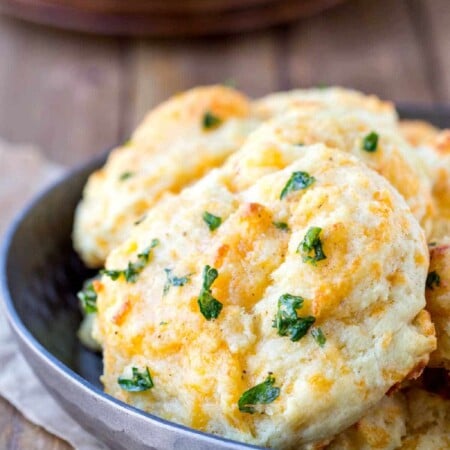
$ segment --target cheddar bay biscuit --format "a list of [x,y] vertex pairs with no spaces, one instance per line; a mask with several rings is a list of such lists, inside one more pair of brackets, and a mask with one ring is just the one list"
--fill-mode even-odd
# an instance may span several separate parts
[[426,290],[427,308],[436,327],[437,341],[437,349],[431,356],[430,365],[437,367],[445,367],[450,371],[450,130],[441,131],[430,124],[422,121],[401,121],[400,126],[403,134],[415,148],[427,172],[432,184],[432,193],[435,206],[435,213],[433,219],[432,236],[430,240],[430,267]]
[[430,365],[434,367],[444,367],[450,371],[450,237],[443,240],[431,243],[430,248],[430,263],[429,274],[427,278],[426,294],[427,308],[435,325],[437,338],[437,350],[431,354]]
[[380,125],[392,125],[396,123],[398,118],[395,108],[392,102],[384,101],[373,95],[365,95],[355,90],[338,87],[325,87],[323,88],[300,89],[270,94],[254,102],[252,106],[254,115],[263,119],[267,119],[283,113],[292,108],[302,107],[317,108],[326,108],[339,106],[344,109],[358,111],[360,115],[367,115],[372,117],[376,117]]
[[238,149],[251,129],[255,126],[254,121],[249,117],[250,105],[247,99],[235,90],[222,86],[214,86],[193,89],[170,99],[149,113],[131,137],[130,142],[112,152],[105,166],[91,176],[84,190],[83,198],[76,211],[74,231],[74,245],[86,264],[93,267],[101,267],[109,252],[126,238],[130,229],[157,200],[167,192],[179,192],[183,187],[199,178],[213,167],[220,165],[228,155]]
[[399,123],[400,130],[402,134],[405,138],[412,146],[416,147],[429,144],[435,139],[439,132],[439,130],[428,122],[420,120],[401,120]]
[[[178,192],[185,186],[199,178],[212,168],[221,164],[228,155],[239,149],[249,132],[266,119],[300,108],[305,116],[313,117],[318,114],[316,121],[310,121],[310,142],[319,142],[322,137],[327,142],[342,144],[337,148],[345,150],[359,144],[353,140],[363,138],[363,132],[369,133],[374,129],[395,128],[390,134],[398,134],[396,112],[391,103],[347,89],[337,88],[298,90],[270,95],[252,103],[236,91],[220,86],[194,89],[171,99],[152,111],[133,134],[128,144],[112,152],[105,167],[91,176],[77,211],[74,230],[74,245],[88,266],[101,267],[110,250],[125,239],[134,223],[167,192]],[[405,157],[402,143],[395,143],[384,134],[383,142],[388,141],[388,147],[376,155],[357,155],[389,179],[405,196],[417,217],[427,229],[430,210],[428,187],[424,186],[424,177],[411,154]],[[340,115],[340,124],[350,117],[352,124],[341,129],[339,124],[330,127],[330,117]],[[327,126],[322,127],[320,120],[328,115]],[[299,130],[293,130],[293,136]]]
[[441,239],[450,236],[450,130],[443,130],[436,134],[434,138],[422,143],[416,147],[416,151],[427,170],[432,186],[432,193],[435,209],[435,213],[431,239]]
[[386,396],[375,406],[369,410],[363,418],[333,439],[329,445],[325,446],[325,450],[394,450],[402,448],[402,442],[406,435],[406,428],[408,411],[406,402],[403,393],[397,391],[394,395]]
[[[168,196],[148,211],[146,219],[134,228],[128,239],[108,255],[105,272],[98,287],[96,336],[102,341],[104,352],[104,386],[108,393],[128,403],[172,421],[237,440],[280,449],[297,449],[312,442],[327,440],[362,417],[393,386],[421,371],[435,345],[434,331],[424,307],[424,288],[428,265],[428,253],[424,235],[403,199],[387,181],[348,154],[321,144],[300,146],[274,140],[269,155],[265,147],[252,144],[253,135],[231,160],[179,194]],[[267,163],[270,155],[276,155],[277,164]],[[259,165],[265,168],[263,173],[252,170]],[[247,165],[250,153],[254,166]]]
[[[434,212],[431,194],[431,184],[428,176],[415,152],[402,137],[396,125],[383,125],[379,120],[379,116],[357,109],[348,109],[339,104],[291,106],[286,113],[279,115],[263,124],[253,133],[251,141],[253,146],[263,148],[264,160],[260,162],[258,152],[247,151],[244,156],[240,155],[230,159],[237,162],[237,167],[246,166],[245,174],[249,174],[250,178],[286,163],[277,152],[275,143],[280,141],[300,145],[322,143],[354,155],[387,179],[404,197],[415,216],[426,230],[430,231]],[[246,183],[239,168],[235,183]]]
[[446,450],[450,447],[450,400],[433,393],[427,391],[419,386],[414,386],[385,397],[361,419],[352,426],[334,438],[329,444],[322,447],[327,450]]
[[407,430],[401,446],[401,450],[446,450],[450,448],[450,400],[418,388],[414,388],[405,392],[408,413],[407,418]]

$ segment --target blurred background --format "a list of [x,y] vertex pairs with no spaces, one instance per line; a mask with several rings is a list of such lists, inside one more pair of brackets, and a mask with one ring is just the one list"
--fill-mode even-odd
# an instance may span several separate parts
[[[12,142],[27,142],[38,145],[53,161],[69,165],[82,161],[125,139],[147,110],[172,94],[195,85],[230,81],[251,96],[262,95],[272,91],[311,86],[336,84],[355,88],[397,101],[429,104],[450,102],[450,0],[215,0],[0,0],[0,65],[0,137]],[[150,37],[96,35],[47,27],[12,18],[11,14],[49,23],[101,32],[148,33]],[[127,14],[120,13],[119,4],[130,7]],[[114,6],[107,14],[100,14],[110,3]],[[279,24],[264,29],[271,21]],[[235,31],[260,27],[255,31]],[[138,10],[144,6],[147,16]],[[172,16],[175,6],[179,15]],[[204,35],[213,31],[220,35]]]
[[[389,99],[431,111],[450,102],[450,0],[0,0],[0,141],[31,144],[50,161],[66,167],[80,163],[126,139],[148,110],[171,95],[196,85],[229,82],[251,96],[260,96],[273,91],[312,86],[337,85],[351,87]],[[0,398],[0,449],[68,450],[68,445],[25,420],[22,415]]]

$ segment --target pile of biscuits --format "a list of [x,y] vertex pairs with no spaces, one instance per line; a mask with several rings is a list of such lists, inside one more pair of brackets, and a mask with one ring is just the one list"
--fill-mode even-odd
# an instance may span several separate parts
[[88,282],[79,296],[86,313],[85,340],[98,342],[103,350],[104,372],[102,379],[106,392],[125,402],[170,421],[246,443],[277,449],[450,449],[450,255],[450,131],[441,131],[423,122],[400,121],[392,103],[341,88],[324,88],[277,93],[254,101],[228,86],[199,87],[175,96],[151,111],[124,145],[112,151],[104,167],[90,176],[75,216],[74,245],[87,266],[101,269],[98,277]]

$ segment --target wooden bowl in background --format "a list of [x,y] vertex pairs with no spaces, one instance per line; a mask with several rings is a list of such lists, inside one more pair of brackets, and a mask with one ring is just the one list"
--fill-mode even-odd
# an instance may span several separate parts
[[317,13],[344,1],[345,0],[0,0],[0,12],[22,19],[38,23],[67,29],[99,34],[170,37],[175,36],[193,36],[227,34],[258,29],[290,21]]

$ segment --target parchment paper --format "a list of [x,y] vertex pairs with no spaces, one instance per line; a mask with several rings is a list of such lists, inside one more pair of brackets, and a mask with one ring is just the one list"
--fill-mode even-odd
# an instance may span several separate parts
[[[29,420],[69,443],[77,450],[107,450],[107,447],[81,428],[53,399],[33,373],[20,353],[7,324],[3,310],[0,306],[0,395],[10,402]],[[34,148],[30,146],[10,144],[0,139],[0,238],[2,238],[12,219],[28,200],[46,186],[64,173],[64,168],[48,161]]]

